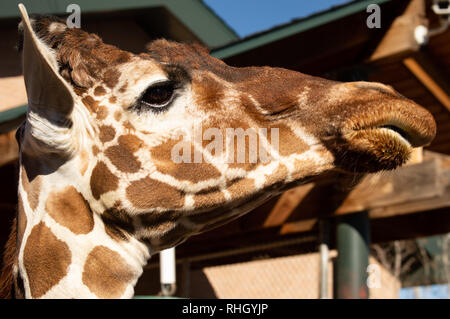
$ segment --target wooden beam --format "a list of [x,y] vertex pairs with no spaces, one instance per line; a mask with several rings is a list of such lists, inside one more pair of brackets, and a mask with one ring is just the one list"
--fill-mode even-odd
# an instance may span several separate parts
[[263,227],[270,227],[282,225],[289,217],[293,211],[300,203],[303,197],[314,187],[314,183],[310,183],[301,187],[297,187],[289,190],[282,194],[282,195],[264,222]]
[[420,25],[428,26],[428,21],[426,17],[425,0],[412,0],[408,5],[402,15],[397,17],[392,24],[373,52],[368,61],[376,64],[380,64],[401,59],[420,49],[420,45],[416,40],[414,36],[415,28]]
[[[302,194],[301,198],[296,200],[300,203],[294,210],[290,209],[288,218],[284,212],[279,221],[283,220],[282,229],[284,233],[292,229],[296,231],[310,229],[319,218],[348,214],[363,211],[369,211],[377,209],[406,203],[422,201],[437,198],[443,195],[447,181],[442,180],[445,175],[441,165],[442,158],[429,156],[421,163],[408,165],[393,171],[388,171],[377,174],[364,175],[359,182],[350,177],[338,187],[336,180],[332,180],[325,184],[317,184],[313,187],[306,185],[299,187],[297,194]],[[255,219],[248,219],[242,227],[246,229],[258,227],[264,227],[264,225],[277,226],[282,224],[270,223],[257,224]],[[274,221],[273,212],[279,211],[274,209],[268,216]],[[436,208],[434,204],[430,204],[432,208]],[[395,214],[393,210],[389,215]]]
[[310,231],[315,227],[318,222],[318,219],[313,218],[313,219],[304,220],[296,222],[292,222],[286,223],[281,226],[280,233],[282,235],[293,233],[304,232]]
[[441,173],[440,160],[435,158],[424,161],[420,164],[406,166],[400,169],[394,171],[368,175],[354,188],[333,215],[338,215],[355,212],[393,206],[398,204],[416,202],[438,197],[443,194],[444,190]]
[[[395,171],[366,176],[348,195],[338,208],[332,212],[330,216],[337,216],[367,210],[371,219],[385,218],[400,215],[405,215],[443,208],[450,207],[450,169],[442,169],[442,155],[430,157],[428,152],[428,159],[421,164],[411,165]],[[281,227],[280,234],[286,234],[310,231],[315,227],[319,217],[327,213],[329,217],[331,213],[303,206],[295,210],[307,210],[320,215],[316,217],[309,213],[296,216],[297,220],[285,223]],[[319,209],[321,204],[317,202],[313,204]]]
[[416,57],[410,57],[403,60],[403,63],[414,76],[431,92],[436,99],[450,111],[450,99],[449,94],[450,94],[448,82],[440,73],[436,66],[433,63],[425,54],[421,54]]
[[[278,200],[276,198],[266,203],[252,212],[242,217],[234,224],[235,228],[231,230],[231,225],[225,227],[230,233],[279,226],[281,234],[311,230],[316,225],[317,219],[352,213],[365,210],[374,211],[386,207],[420,201],[424,203],[421,207],[417,206],[417,211],[427,208],[432,209],[445,205],[445,200],[440,197],[445,191],[446,186],[450,181],[444,180],[445,172],[450,169],[450,166],[444,163],[450,162],[450,157],[426,151],[422,163],[420,159],[396,170],[368,175],[361,177],[351,175],[329,176],[320,181],[300,186],[284,193]],[[407,211],[413,214],[415,205],[408,206],[397,206],[382,213],[382,210],[377,211],[376,217],[393,215]]]
[[414,213],[426,211],[443,208],[450,207],[450,188],[447,188],[442,195],[423,200],[407,202],[395,205],[383,207],[375,208],[370,211],[370,218],[373,219],[384,218],[394,216],[405,215],[409,215]]
[[428,25],[425,12],[425,0],[412,0],[407,7],[403,14],[395,19],[388,31],[387,31],[370,57],[368,62],[383,62],[398,58],[410,54],[419,50],[420,46],[415,39],[414,34],[415,28],[419,25]]

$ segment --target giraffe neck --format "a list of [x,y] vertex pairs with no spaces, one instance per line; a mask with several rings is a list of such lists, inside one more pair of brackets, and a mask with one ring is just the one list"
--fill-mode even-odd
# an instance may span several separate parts
[[18,195],[19,199],[18,226],[18,262],[15,269],[16,282],[22,282],[24,297],[31,298],[131,298],[134,293],[134,287],[150,255],[149,248],[134,238],[130,238],[126,241],[117,239],[116,233],[111,225],[107,225],[98,208],[91,206],[85,198],[89,198],[83,186],[83,180],[75,177],[72,160],[56,168],[40,165],[22,154]]

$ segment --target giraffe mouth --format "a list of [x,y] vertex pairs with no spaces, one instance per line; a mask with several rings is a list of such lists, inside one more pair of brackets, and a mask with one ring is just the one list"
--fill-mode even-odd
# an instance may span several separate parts
[[376,134],[385,137],[389,137],[395,140],[399,143],[402,143],[409,147],[418,147],[425,146],[431,143],[434,138],[435,134],[434,130],[424,129],[418,125],[414,123],[410,124],[407,122],[396,120],[385,121],[366,127],[354,130],[357,131],[364,131],[370,134]]
[[433,118],[424,112],[422,117],[405,114],[400,114],[400,116],[398,111],[395,115],[389,114],[380,119],[376,120],[370,119],[368,122],[367,117],[360,119],[359,124],[349,126],[350,129],[341,130],[342,134],[338,137],[329,145],[331,150],[335,153],[336,164],[345,170],[357,172],[376,172],[382,170],[389,170],[394,169],[407,162],[410,157],[413,148],[428,145],[434,138],[436,131],[436,126]]
[[385,124],[387,125],[382,125],[375,128],[375,130],[380,130],[381,132],[385,132],[388,134],[392,134],[394,138],[398,138],[401,141],[413,147],[419,146],[421,145],[421,141],[416,136],[412,135],[402,128],[389,124]]

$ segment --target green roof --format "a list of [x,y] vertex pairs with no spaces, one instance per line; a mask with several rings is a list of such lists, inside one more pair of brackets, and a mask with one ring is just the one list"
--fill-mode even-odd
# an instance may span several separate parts
[[314,28],[362,11],[366,11],[367,6],[371,4],[380,4],[393,0],[358,0],[320,12],[312,15],[274,28],[231,43],[223,47],[212,50],[211,54],[217,58],[224,59],[265,45]]
[[27,107],[27,105],[21,105],[23,106],[18,106],[7,110],[5,111],[0,112],[0,123],[2,123],[10,120],[15,119],[21,116],[26,113]]
[[129,0],[125,1],[121,0],[78,0],[75,2],[72,0],[60,0],[56,1],[52,0],[32,0],[10,1],[4,0],[0,2],[0,18],[8,18],[19,17],[18,3],[23,3],[29,13],[54,14],[64,14],[68,5],[74,3],[78,4],[83,12],[109,12],[113,11],[155,7],[165,7],[205,44],[210,47],[217,47],[238,39],[239,38],[236,33],[207,6],[200,0]]

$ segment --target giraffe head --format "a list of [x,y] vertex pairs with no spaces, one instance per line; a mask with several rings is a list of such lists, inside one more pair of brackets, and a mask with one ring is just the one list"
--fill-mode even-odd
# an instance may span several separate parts
[[[263,67],[234,68],[212,57],[203,47],[160,40],[149,43],[146,53],[134,54],[103,43],[97,35],[67,27],[64,22],[50,16],[33,16],[29,21],[25,13],[22,24],[24,74],[29,102],[27,120],[21,134],[22,162],[27,166],[28,179],[58,172],[82,194],[90,209],[104,221],[107,232],[119,240],[133,237],[146,242],[155,251],[177,244],[189,236],[222,224],[245,213],[275,194],[335,169],[357,172],[372,172],[396,168],[407,160],[412,148],[429,144],[435,135],[435,122],[428,112],[385,85],[365,82],[339,83],[279,68]],[[240,132],[244,135],[239,145]]]

